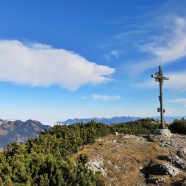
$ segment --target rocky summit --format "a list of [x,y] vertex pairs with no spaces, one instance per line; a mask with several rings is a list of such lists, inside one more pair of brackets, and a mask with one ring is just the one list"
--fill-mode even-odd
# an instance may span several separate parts
[[133,186],[160,185],[164,186],[175,185],[186,185],[186,149],[185,145],[186,141],[186,135],[173,134],[167,129],[159,130],[159,129],[152,134],[145,136],[138,136],[134,135],[122,134],[115,133],[115,135],[110,135],[97,139],[96,143],[85,147],[83,151],[89,155],[89,160],[87,166],[94,171],[100,171],[104,180],[105,180],[106,185],[113,186],[117,185],[118,186]]

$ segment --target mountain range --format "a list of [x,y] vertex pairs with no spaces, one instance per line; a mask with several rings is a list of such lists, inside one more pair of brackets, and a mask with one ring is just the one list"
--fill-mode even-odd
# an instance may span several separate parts
[[[73,119],[69,119],[65,121],[58,121],[55,123],[60,124],[68,124],[79,123],[83,122],[86,123],[91,121],[92,120],[96,121],[97,122],[101,122],[109,125],[111,124],[115,124],[123,122],[135,121],[139,119],[146,118],[144,117],[138,117],[124,116],[119,116],[121,117],[103,118],[105,117],[101,118],[94,117],[92,118],[83,118],[79,119],[77,118]],[[172,116],[165,116],[164,119],[166,122],[170,122],[171,123],[176,119],[180,119],[183,117],[179,116],[175,116],[171,117]],[[151,118],[158,119],[159,121],[160,117],[158,116],[152,116]]]
[[23,143],[27,141],[29,137],[34,138],[35,138],[38,136],[38,132],[41,131],[47,130],[52,126],[46,125],[44,125],[38,121],[32,120],[28,120],[24,122],[20,120],[11,121],[7,120],[1,120],[0,118],[0,148],[1,150],[5,148],[9,144],[15,142],[19,143]]
[[59,121],[55,123],[60,124],[68,124],[79,123],[83,122],[86,123],[91,121],[92,120],[96,121],[97,122],[101,122],[106,124],[110,124],[123,122],[134,121],[140,119],[140,117],[134,117],[126,116],[122,116],[120,117],[104,118],[105,117],[101,118],[94,117],[92,118],[83,118],[79,119],[77,118],[73,119],[69,119],[65,121]]
[[[0,119],[0,150],[5,149],[8,144],[15,142],[19,143],[23,143],[27,141],[29,137],[34,138],[38,136],[39,131],[46,130],[47,130],[52,126],[42,124],[38,121],[34,120],[28,120],[24,122],[20,120],[11,121],[9,120],[4,120]],[[101,122],[109,125],[112,124],[118,124],[116,123],[135,121],[143,118],[141,117],[121,116],[120,117],[104,118],[99,118],[95,117],[91,118],[83,118],[79,119],[77,118],[73,119],[69,119],[65,121],[59,121],[55,123],[61,125],[65,124],[82,123],[87,123],[93,120],[97,122]],[[165,121],[170,122],[170,123],[174,121],[174,119],[180,119],[183,117],[165,117]],[[154,119],[159,119],[159,116],[155,116]]]

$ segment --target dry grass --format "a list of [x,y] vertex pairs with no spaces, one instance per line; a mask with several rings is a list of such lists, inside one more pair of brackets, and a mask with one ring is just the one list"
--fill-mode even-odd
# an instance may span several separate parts
[[[106,171],[106,176],[102,176],[106,186],[143,186],[147,184],[144,181],[144,176],[140,170],[145,167],[149,166],[152,167],[158,164],[168,163],[165,158],[170,152],[170,148],[169,150],[163,150],[159,145],[159,141],[149,142],[144,138],[139,136],[125,135],[119,135],[117,136],[113,135],[109,135],[104,137],[97,139],[95,143],[90,145],[86,145],[83,149],[77,153],[74,157],[78,156],[81,153],[86,153],[90,159],[97,158],[102,158],[104,162],[104,167]],[[157,175],[149,174],[149,180],[152,180],[163,177],[165,179],[165,183],[159,183],[158,186],[168,186],[172,185],[176,186],[183,185],[183,181],[185,178],[185,172],[180,170],[180,174],[174,177],[167,175]],[[151,186],[158,184],[149,183],[146,185]],[[171,151],[175,151],[173,148]]]
[[136,185],[139,178],[139,173],[141,168],[148,164],[152,161],[155,163],[159,163],[163,161],[158,159],[159,156],[164,156],[168,154],[168,151],[162,151],[159,146],[157,142],[150,142],[146,141],[143,137],[130,136],[118,135],[119,136],[112,135],[108,135],[108,136],[98,139],[95,144],[85,146],[84,149],[76,154],[77,155],[81,153],[86,153],[90,159],[97,158],[101,157],[104,161],[104,165],[106,169],[107,175],[106,177],[103,177],[106,185],[119,186],[131,186]]

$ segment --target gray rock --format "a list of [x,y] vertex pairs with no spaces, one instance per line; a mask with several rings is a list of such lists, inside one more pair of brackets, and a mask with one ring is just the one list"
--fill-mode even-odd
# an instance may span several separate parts
[[111,140],[111,142],[116,143],[117,143],[117,140]]
[[94,172],[96,172],[100,171],[103,176],[106,176],[106,169],[104,169],[103,164],[104,166],[103,160],[100,158],[95,158],[91,160],[86,163],[86,166],[91,170]]
[[116,164],[115,166],[114,164],[113,169],[118,170],[119,170],[119,168]]
[[112,165],[112,164],[111,160],[109,160],[106,162],[110,165]]
[[161,183],[165,182],[165,178],[159,178],[155,180],[155,183],[159,184],[157,183]]
[[[169,154],[171,155],[168,155],[167,159],[173,164],[177,167],[183,170],[186,170],[186,163],[185,159],[184,159],[180,156],[178,156],[174,154]],[[179,155],[180,150],[178,153]]]
[[160,164],[161,173],[164,174],[168,174],[174,177],[175,176],[178,174],[179,174],[179,170],[175,167],[171,165],[167,164],[162,164],[161,166]]
[[186,148],[183,148],[182,151],[183,154],[186,155]]

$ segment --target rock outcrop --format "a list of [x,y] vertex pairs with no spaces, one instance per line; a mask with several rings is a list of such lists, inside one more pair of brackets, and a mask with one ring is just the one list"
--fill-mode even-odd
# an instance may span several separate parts
[[106,171],[104,167],[103,159],[99,158],[96,158],[92,159],[86,163],[86,166],[90,169],[95,172],[102,172],[100,173],[104,176],[106,176]]

